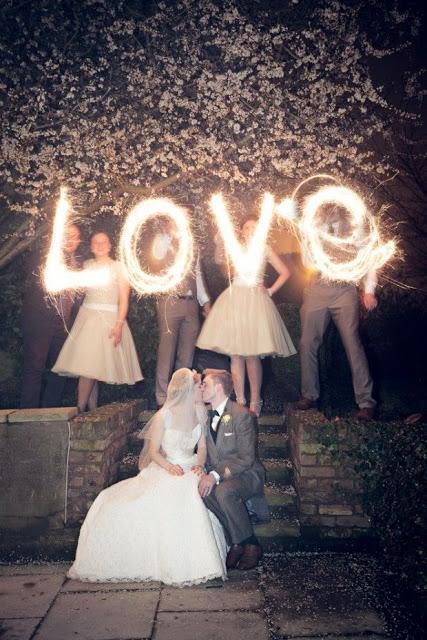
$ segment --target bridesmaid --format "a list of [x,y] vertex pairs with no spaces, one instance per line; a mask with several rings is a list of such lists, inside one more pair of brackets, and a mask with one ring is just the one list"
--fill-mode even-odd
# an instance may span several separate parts
[[[250,390],[250,412],[257,417],[261,414],[262,402],[260,394],[262,382],[262,370],[261,357],[273,355],[287,357],[296,353],[295,347],[271,297],[286,281],[290,275],[288,268],[274,251],[267,245],[263,264],[259,272],[256,284],[250,286],[236,273],[228,288],[219,296],[204,323],[197,342],[197,347],[227,354],[231,357],[231,370],[237,403],[246,405],[245,390],[245,376],[247,371]],[[247,245],[250,241],[257,225],[257,218],[248,216],[241,226],[241,238]],[[265,267],[267,260],[279,274],[273,285],[268,289],[263,285]]]
[[128,311],[130,287],[123,274],[121,264],[110,257],[112,246],[110,236],[104,231],[95,231],[90,238],[90,249],[95,258],[85,262],[84,267],[91,270],[108,269],[110,273],[109,284],[102,287],[88,289],[73,326],[52,370],[59,375],[79,377],[78,394],[78,407],[80,412],[96,408],[98,401],[98,380],[111,384],[133,384],[143,379],[133,339],[126,320]]

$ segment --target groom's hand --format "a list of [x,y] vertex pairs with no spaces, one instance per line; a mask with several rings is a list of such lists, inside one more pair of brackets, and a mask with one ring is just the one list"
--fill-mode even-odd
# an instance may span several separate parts
[[199,492],[202,498],[209,496],[213,488],[216,484],[216,480],[212,474],[204,474],[200,479],[198,487],[199,488]]

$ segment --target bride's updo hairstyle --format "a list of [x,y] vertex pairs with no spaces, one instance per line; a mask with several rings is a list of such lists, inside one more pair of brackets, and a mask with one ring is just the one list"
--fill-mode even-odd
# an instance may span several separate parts
[[172,403],[176,405],[179,401],[187,398],[194,388],[194,376],[193,372],[186,368],[181,368],[174,372],[168,386],[167,393],[166,404]]
[[145,441],[139,460],[139,470],[144,469],[150,462],[149,445],[154,433],[163,434],[165,428],[169,427],[185,436],[189,436],[195,427],[199,424],[205,433],[207,422],[207,412],[203,402],[198,402],[195,396],[196,380],[194,372],[187,368],[181,368],[174,372],[168,386],[166,400],[162,408],[156,412],[137,437]]

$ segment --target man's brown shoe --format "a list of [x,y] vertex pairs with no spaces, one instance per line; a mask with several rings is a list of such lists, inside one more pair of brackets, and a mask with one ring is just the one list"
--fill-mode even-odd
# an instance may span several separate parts
[[258,564],[262,556],[262,549],[260,545],[248,544],[244,546],[244,550],[239,563],[238,564],[238,570],[247,570],[254,569]]
[[226,565],[227,569],[235,569],[244,553],[244,546],[237,544],[231,545],[231,547],[227,555],[226,561]]
[[301,397],[297,403],[296,405],[296,409],[299,410],[305,411],[306,410],[313,409],[317,409],[318,405],[318,404],[317,400],[313,400],[308,398],[302,397]]
[[366,421],[373,420],[375,416],[375,409],[370,407],[362,407],[364,408],[360,408],[356,415],[356,418],[360,420],[364,420]]

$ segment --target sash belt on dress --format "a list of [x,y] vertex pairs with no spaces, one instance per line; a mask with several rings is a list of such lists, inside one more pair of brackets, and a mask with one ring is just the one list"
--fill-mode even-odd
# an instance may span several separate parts
[[109,311],[114,312],[118,311],[118,305],[116,304],[93,303],[91,303],[83,302],[82,307],[83,307],[96,310],[105,311]]

